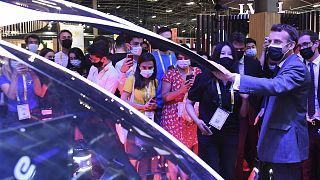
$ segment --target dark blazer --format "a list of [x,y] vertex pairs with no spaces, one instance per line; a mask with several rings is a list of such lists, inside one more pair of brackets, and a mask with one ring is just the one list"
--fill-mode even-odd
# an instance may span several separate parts
[[300,162],[308,158],[308,148],[309,144],[306,118],[307,106],[307,99],[311,81],[310,75],[308,69],[299,59],[297,55],[290,55],[286,60],[276,76],[272,79],[262,78],[257,78],[245,75],[240,77],[240,90],[241,92],[264,96],[269,96],[269,100],[265,112],[258,144],[258,156],[260,160],[275,163],[291,163]]

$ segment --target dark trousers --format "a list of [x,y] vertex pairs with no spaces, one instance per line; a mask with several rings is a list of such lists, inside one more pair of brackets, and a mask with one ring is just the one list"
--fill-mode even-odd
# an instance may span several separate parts
[[[237,134],[219,135],[213,134],[215,135],[209,136],[206,140],[207,142],[200,140],[199,141],[199,157],[202,159],[211,167],[225,179],[228,180],[234,179],[233,178],[235,170],[235,166],[237,151],[239,135]],[[199,135],[202,136],[204,135]]]
[[269,179],[276,180],[301,180],[301,163],[276,163],[260,162],[259,171],[259,176],[258,180],[271,180]]
[[248,116],[248,118],[244,118],[240,119],[240,125],[239,142],[237,155],[236,166],[236,171],[235,173],[238,180],[243,179],[243,162],[245,158],[248,163],[250,168],[252,168],[256,158],[257,158],[257,151],[258,133],[258,125],[253,125],[253,123],[250,123],[249,118]]
[[320,123],[313,125],[310,123],[308,123],[309,141],[309,156],[307,160],[302,163],[303,175],[303,180],[319,180],[320,178]]

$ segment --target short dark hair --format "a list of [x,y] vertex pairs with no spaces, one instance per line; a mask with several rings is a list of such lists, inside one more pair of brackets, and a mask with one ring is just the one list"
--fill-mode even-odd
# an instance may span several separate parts
[[313,42],[317,40],[319,40],[319,35],[316,33],[310,30],[305,30],[301,32],[299,36],[299,38],[306,35],[309,36],[310,36],[310,40]]
[[126,42],[124,35],[120,35],[116,38],[115,45],[116,49],[117,47],[121,47],[125,46]]
[[103,41],[99,41],[95,43],[93,43],[93,44],[89,46],[87,50],[90,55],[94,55],[100,58],[107,57],[109,56],[109,44]]
[[246,40],[245,35],[240,32],[233,32],[229,38],[229,42],[232,43],[241,43],[245,44]]
[[44,49],[40,50],[39,55],[43,57],[45,57],[46,54],[50,52],[51,52],[55,53],[54,52],[52,49],[48,48],[42,48]]
[[256,41],[254,39],[250,38],[246,38],[246,40],[245,44],[252,43],[256,45]]
[[287,24],[275,24],[271,27],[271,31],[278,32],[284,31],[288,33],[289,35],[289,40],[294,41],[292,42],[297,42],[298,38],[298,31],[293,27]]
[[170,32],[172,34],[171,28],[170,30],[168,27],[162,27],[157,30],[157,34],[160,34],[166,32]]
[[61,30],[58,34],[57,38],[60,39],[60,35],[65,32],[69,33],[71,36],[72,38],[72,34],[71,31],[64,29],[65,30]]
[[[141,63],[146,62],[152,61],[154,65],[154,69],[153,73],[150,78],[151,80],[155,80],[156,78],[157,72],[156,61],[154,57],[151,53],[146,52],[144,53],[143,53],[139,56],[137,65],[135,73],[135,83],[134,87],[138,89],[142,89],[143,88],[147,85],[145,81],[143,81],[143,78],[141,74],[140,73],[140,67],[139,67]],[[157,87],[156,88],[157,90]]]
[[34,34],[30,34],[26,36],[25,39],[25,43],[28,44],[29,37],[30,38],[37,39],[38,41],[38,46],[40,43],[40,37],[38,35]]
[[93,40],[93,43],[95,43],[99,41],[103,41],[107,43],[108,43],[108,38],[102,35],[100,35],[96,36]]
[[130,41],[134,38],[143,38],[135,35],[127,35],[125,36],[126,42],[126,43],[130,43]]

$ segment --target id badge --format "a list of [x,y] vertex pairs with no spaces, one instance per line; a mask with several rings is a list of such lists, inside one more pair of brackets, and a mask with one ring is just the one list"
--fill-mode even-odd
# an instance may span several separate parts
[[21,105],[17,105],[18,116],[19,120],[21,120],[30,119],[31,117],[29,106],[28,104],[23,104]]
[[184,105],[186,105],[182,102],[179,102],[178,105],[178,117],[182,117],[183,115],[184,109]]
[[215,112],[210,121],[209,124],[219,130],[221,130],[221,129],[223,126],[225,122],[229,115],[229,112],[226,111],[220,108],[217,108],[216,112]]
[[154,111],[146,111],[145,114],[150,120],[154,121],[154,117],[155,115]]

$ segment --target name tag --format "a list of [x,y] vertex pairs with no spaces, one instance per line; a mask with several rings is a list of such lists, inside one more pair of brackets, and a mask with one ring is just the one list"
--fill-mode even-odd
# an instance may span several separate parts
[[29,106],[28,104],[23,104],[21,105],[17,105],[18,116],[19,120],[21,120],[30,119],[31,117]]
[[52,110],[50,109],[44,109],[46,110],[41,110],[41,114],[45,116],[46,115],[52,115]]
[[219,130],[221,130],[221,129],[223,126],[225,122],[229,115],[229,112],[226,111],[220,108],[217,108],[216,112],[215,112],[210,121],[209,124]]
[[154,114],[155,116],[154,111],[147,111],[144,113],[150,120],[154,121]]

